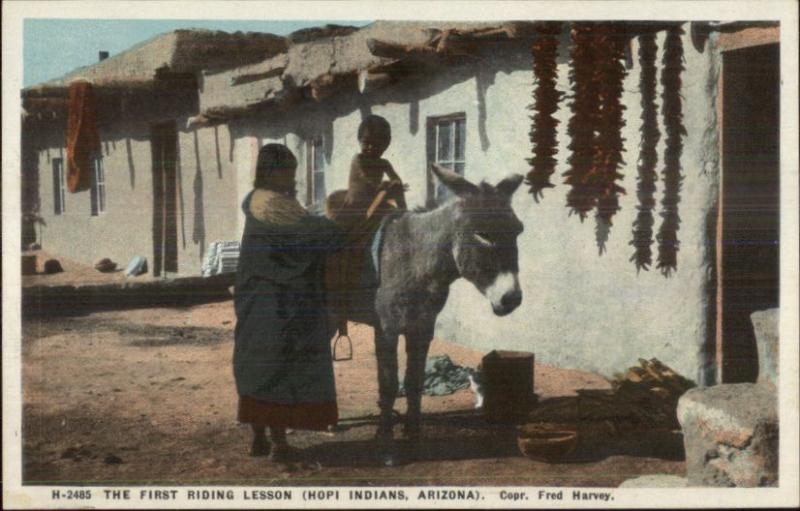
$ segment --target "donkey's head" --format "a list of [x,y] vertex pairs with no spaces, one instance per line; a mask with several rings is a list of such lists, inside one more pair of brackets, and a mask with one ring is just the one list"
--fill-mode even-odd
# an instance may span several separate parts
[[452,171],[434,164],[433,171],[444,185],[460,198],[453,242],[453,255],[459,274],[474,284],[480,292],[490,300],[494,313],[500,316],[507,315],[520,305],[522,297],[518,279],[518,258],[517,237],[524,229],[511,207],[511,197],[524,179],[520,174],[514,174],[505,178],[495,186],[483,182],[477,186]]

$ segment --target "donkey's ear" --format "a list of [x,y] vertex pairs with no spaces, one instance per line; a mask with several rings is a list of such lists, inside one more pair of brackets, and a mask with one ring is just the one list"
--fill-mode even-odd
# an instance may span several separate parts
[[523,181],[523,176],[515,173],[505,178],[496,185],[498,192],[508,197],[511,197]]
[[477,194],[479,190],[477,186],[471,183],[461,176],[450,170],[433,162],[432,167],[433,172],[444,185],[459,197],[465,197]]

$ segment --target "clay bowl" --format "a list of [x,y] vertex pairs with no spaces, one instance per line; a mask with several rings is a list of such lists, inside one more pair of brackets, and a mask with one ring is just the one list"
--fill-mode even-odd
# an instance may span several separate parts
[[550,423],[524,424],[518,428],[518,446],[523,455],[535,461],[554,462],[563,458],[572,452],[577,444],[578,434],[574,427]]

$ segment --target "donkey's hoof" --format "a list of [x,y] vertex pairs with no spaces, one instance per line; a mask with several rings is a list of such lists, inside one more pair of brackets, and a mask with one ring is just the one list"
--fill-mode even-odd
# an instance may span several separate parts
[[400,465],[400,457],[398,453],[394,447],[383,449],[379,452],[380,461],[381,465],[387,467],[392,467]]
[[302,460],[301,459],[301,454],[297,449],[287,444],[276,444],[269,456],[269,461],[280,464],[288,464]]
[[270,442],[265,439],[261,439],[259,440],[255,440],[252,444],[250,452],[250,456],[255,457],[262,457],[269,456],[271,451],[271,446]]

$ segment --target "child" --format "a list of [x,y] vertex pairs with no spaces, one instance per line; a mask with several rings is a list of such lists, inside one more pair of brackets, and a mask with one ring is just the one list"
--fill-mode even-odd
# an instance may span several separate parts
[[[360,153],[356,154],[351,163],[348,188],[344,201],[336,217],[347,230],[366,218],[368,209],[381,190],[386,190],[390,198],[394,199],[398,208],[402,210],[407,209],[404,194],[405,187],[390,163],[381,157],[390,144],[391,138],[391,129],[389,123],[382,117],[374,115],[368,115],[361,123],[358,130],[358,139],[361,149]],[[384,175],[389,181],[383,181]]]
[[[327,287],[334,292],[331,296],[336,325],[341,335],[347,335],[347,315],[354,303],[353,295],[359,286],[365,251],[384,216],[394,210],[404,211],[406,207],[404,193],[405,187],[389,162],[381,157],[391,142],[391,130],[386,118],[369,114],[361,123],[358,130],[358,139],[361,150],[352,160],[347,191],[334,192],[328,200],[328,214],[346,233],[348,247],[328,260]],[[385,191],[387,195],[375,214],[367,214],[380,191]]]

